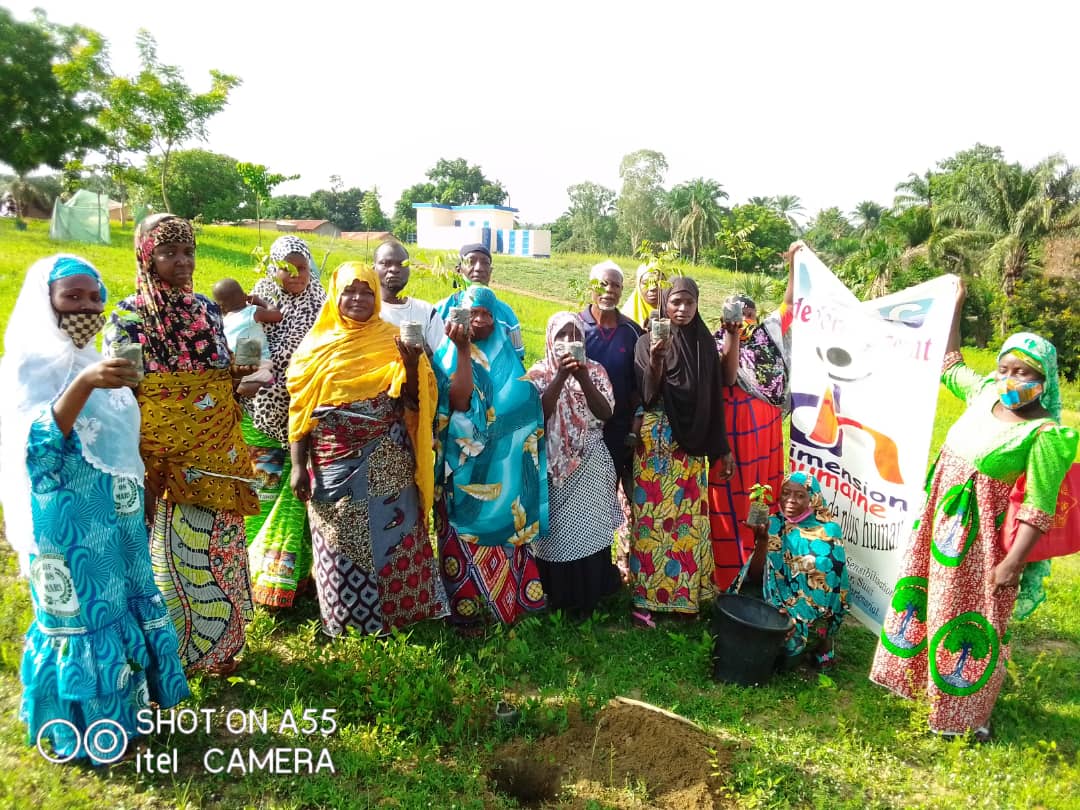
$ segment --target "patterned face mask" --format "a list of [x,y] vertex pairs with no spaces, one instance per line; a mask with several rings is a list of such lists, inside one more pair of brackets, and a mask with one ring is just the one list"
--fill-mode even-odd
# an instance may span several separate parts
[[1011,410],[1017,410],[1037,400],[1044,391],[1044,381],[1036,380],[1023,382],[1010,377],[1005,377],[998,380],[997,385],[998,396],[1003,406]]
[[60,313],[58,320],[58,326],[60,330],[69,336],[76,347],[80,349],[84,347],[104,328],[106,321],[103,313]]

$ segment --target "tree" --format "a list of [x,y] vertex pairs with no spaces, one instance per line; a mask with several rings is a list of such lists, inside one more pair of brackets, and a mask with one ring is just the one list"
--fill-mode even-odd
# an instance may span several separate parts
[[893,206],[897,211],[903,211],[913,207],[930,207],[932,203],[932,196],[931,185],[933,174],[928,170],[924,175],[919,175],[913,172],[909,174],[908,179],[899,183],[895,186],[896,195]]
[[114,77],[105,91],[114,131],[123,133],[123,148],[139,152],[158,151],[160,159],[158,166],[162,200],[167,210],[171,210],[166,184],[170,160],[174,149],[192,139],[206,140],[207,121],[227,106],[229,93],[240,84],[240,78],[211,69],[211,87],[206,93],[196,93],[185,83],[180,67],[162,64],[158,59],[156,41],[148,31],[140,29],[136,40],[143,68],[135,78]]
[[271,198],[273,188],[286,181],[298,179],[299,175],[286,176],[278,173],[270,173],[265,165],[246,162],[239,162],[235,164],[235,168],[244,185],[250,190],[254,199],[257,224],[259,245],[261,246],[261,208],[263,203]]
[[668,166],[665,156],[660,152],[644,149],[623,156],[619,170],[622,186],[616,205],[618,226],[629,245],[638,245],[643,239],[661,236],[658,232],[657,211],[664,194],[662,185]]
[[105,42],[100,35],[82,26],[66,27],[49,23],[43,12],[36,12],[34,22],[17,22],[7,9],[0,8],[0,98],[0,160],[12,168],[21,182],[29,172],[44,164],[59,170],[71,156],[79,157],[105,143],[105,135],[93,120],[101,105],[91,92],[94,77],[105,71]]
[[332,222],[343,231],[357,231],[363,228],[360,212],[360,208],[365,191],[358,187],[342,188],[343,184],[331,182],[331,189],[320,189],[312,193],[311,198],[312,207],[327,211],[325,218]]
[[498,181],[492,181],[485,177],[480,167],[476,165],[470,166],[463,157],[451,160],[439,159],[434,167],[426,174],[435,187],[435,202],[452,205],[466,205],[479,204],[502,205],[509,194]]
[[[959,176],[946,178],[945,192],[933,209],[934,225],[952,227],[951,232],[940,240],[943,250],[954,249],[967,256],[981,274],[999,285],[1007,301],[1012,300],[1016,287],[1027,271],[1037,269],[1038,248],[1047,237],[1080,226],[1080,173],[1059,155],[1052,155],[1030,169],[1015,163],[991,160],[958,168]],[[1001,331],[1007,323],[1002,318]]]
[[563,250],[592,253],[609,251],[614,243],[617,232],[617,223],[614,215],[615,191],[590,181],[586,181],[568,187],[567,192],[571,204],[567,212],[569,236],[558,246]]
[[851,215],[854,219],[857,232],[864,236],[877,228],[881,221],[885,208],[873,201],[861,201]]
[[803,237],[807,243],[822,259],[828,266],[835,266],[848,256],[858,250],[860,244],[859,240],[854,234],[854,230],[839,208],[831,207],[820,211],[808,225]]
[[281,195],[272,198],[266,202],[263,212],[266,217],[276,219],[329,219],[329,213],[321,202],[313,202],[310,196],[302,195]]
[[795,233],[790,221],[773,207],[748,204],[734,207],[724,216],[715,238],[722,250],[706,250],[706,257],[719,266],[732,266],[735,271],[755,273],[769,272],[779,264],[781,255],[795,238]]
[[376,186],[364,193],[360,206],[360,216],[364,230],[371,231],[385,231],[389,229],[389,222],[381,208],[378,190]]
[[1016,292],[1010,310],[1011,329],[1020,329],[1036,332],[1052,342],[1057,347],[1070,347],[1065,350],[1059,350],[1058,356],[1060,373],[1072,382],[1080,378],[1080,351],[1075,350],[1080,344],[1080,274],[1074,269],[1070,274],[1056,273],[1048,269],[1043,272],[1031,274],[1017,283]]
[[796,217],[796,214],[802,215],[805,212],[800,199],[797,195],[791,195],[783,194],[773,198],[775,211],[787,219],[796,233],[801,232],[801,224]]
[[509,194],[499,181],[488,180],[478,165],[470,166],[464,158],[451,159],[440,159],[426,174],[430,182],[416,184],[404,190],[394,207],[393,230],[397,237],[405,239],[409,233],[415,230],[416,214],[412,203],[438,203],[446,205],[486,204],[502,206]]
[[714,180],[703,178],[696,178],[672,188],[667,194],[662,207],[663,215],[676,242],[690,253],[691,261],[697,263],[699,253],[711,243],[720,227],[724,211],[719,201],[728,197],[721,184]]
[[436,189],[433,183],[418,183],[404,190],[395,205],[392,223],[392,231],[397,238],[403,241],[408,241],[416,228],[416,210],[412,207],[414,203],[434,202],[436,198]]
[[[237,162],[231,157],[200,149],[174,151],[165,181],[172,191],[172,212],[189,219],[201,215],[206,221],[233,221],[242,217],[244,209],[254,208],[254,199],[237,168]],[[153,156],[148,160],[142,179],[147,201],[155,208],[160,208],[160,157]]]

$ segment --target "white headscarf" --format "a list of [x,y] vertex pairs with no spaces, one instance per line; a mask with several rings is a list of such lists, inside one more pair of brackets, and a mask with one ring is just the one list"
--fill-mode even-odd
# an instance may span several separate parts
[[[50,301],[49,276],[57,260],[62,257],[79,259],[100,280],[100,274],[82,258],[61,254],[38,261],[28,270],[5,333],[5,351],[0,364],[0,390],[4,393],[0,410],[0,497],[3,501],[7,541],[18,554],[24,575],[28,570],[28,555],[38,552],[31,511],[31,488],[27,464],[27,444],[31,425],[51,405],[83,369],[102,360],[92,341],[80,350],[58,326],[58,317]],[[140,417],[136,399],[130,389],[94,389],[74,424],[84,459],[101,472],[127,479],[142,488],[145,472],[139,449]]]

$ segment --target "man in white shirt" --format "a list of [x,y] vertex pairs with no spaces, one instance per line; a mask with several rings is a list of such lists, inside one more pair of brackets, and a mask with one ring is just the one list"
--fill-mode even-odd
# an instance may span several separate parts
[[428,351],[434,352],[445,337],[443,320],[430,302],[399,295],[408,283],[410,274],[408,253],[402,245],[395,241],[386,241],[377,248],[374,255],[374,268],[379,278],[381,299],[380,318],[398,327],[404,320],[422,323]]

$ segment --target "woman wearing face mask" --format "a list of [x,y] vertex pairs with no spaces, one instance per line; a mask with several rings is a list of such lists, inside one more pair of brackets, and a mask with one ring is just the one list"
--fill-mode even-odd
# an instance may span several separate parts
[[142,220],[135,230],[136,292],[117,305],[105,342],[141,345],[146,375],[136,391],[142,418],[141,452],[146,466],[147,514],[152,516],[151,551],[157,583],[166,599],[180,639],[180,653],[186,667],[225,676],[235,670],[252,612],[244,517],[260,511],[240,426],[241,410],[233,394],[242,377],[255,369],[232,366],[220,309],[209,299],[192,291],[196,248],[194,230],[187,220],[170,214],[157,214]]
[[79,257],[58,254],[30,267],[9,321],[0,375],[4,401],[0,417],[4,513],[7,540],[19,555],[23,572],[29,576],[35,618],[26,634],[21,672],[24,689],[20,713],[31,740],[48,739],[57,758],[90,758],[95,765],[114,761],[124,754],[123,742],[92,733],[83,747],[79,741],[90,726],[103,722],[136,736],[136,713],[153,701],[168,709],[189,695],[165,601],[154,582],[143,516],[143,464],[139,454],[139,411],[130,387],[138,383],[137,369],[129,359],[103,359],[94,348],[94,338],[103,326],[106,292],[95,269]]
[[[1041,535],[1051,526],[1062,481],[1075,457],[1080,437],[1074,429],[1062,426],[1056,350],[1051,343],[1029,332],[1008,337],[999,353],[997,371],[983,378],[965,365],[959,350],[959,317],[965,291],[961,285],[941,381],[969,407],[952,426],[928,479],[926,504],[907,549],[889,613],[885,617],[870,679],[907,698],[925,695],[930,698],[929,729],[947,736],[972,732],[979,741],[990,739],[990,715],[1005,677],[1008,656],[1007,625],[1011,614],[1023,619],[1041,600],[1041,579],[1049,570],[1046,562],[1025,566],[1026,557]],[[1025,499],[1016,516],[1018,529],[1011,549],[1006,552],[998,534],[1015,480],[1026,473]]]
[[760,591],[761,599],[793,618],[794,628],[785,645],[786,667],[790,667],[806,650],[813,651],[815,665],[823,668],[831,666],[834,660],[833,638],[847,612],[848,575],[846,567],[846,554],[840,526],[835,521],[824,501],[820,484],[815,477],[805,472],[793,472],[783,479],[778,498],[779,512],[770,517],[768,525],[753,528],[756,543],[753,554],[740,571],[731,591]]

